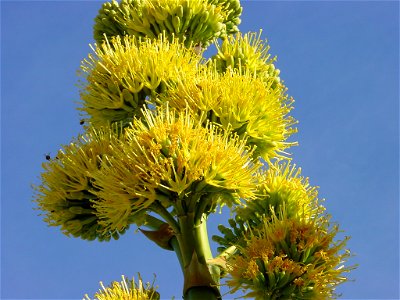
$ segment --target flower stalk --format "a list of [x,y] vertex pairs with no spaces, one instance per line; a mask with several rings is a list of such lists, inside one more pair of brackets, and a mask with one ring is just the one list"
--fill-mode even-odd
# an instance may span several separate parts
[[[213,257],[209,246],[208,239],[204,239],[206,236],[206,223],[202,222],[199,227],[195,224],[194,213],[189,213],[186,215],[178,217],[181,229],[181,233],[176,235],[178,241],[180,246],[184,268],[184,287],[183,291],[184,299],[200,299],[206,295],[212,298],[202,298],[205,299],[220,299],[220,294],[217,287],[218,281],[214,280],[219,277],[215,269],[208,269],[207,260]],[[212,275],[210,271],[214,272]]]
[[[258,300],[289,299],[331,299],[336,296],[333,288],[348,279],[342,275],[353,268],[342,265],[350,255],[345,246],[347,239],[336,241],[338,227],[331,222],[317,196],[317,188],[309,185],[308,179],[300,176],[301,171],[289,163],[287,149],[298,144],[290,140],[297,122],[290,114],[294,101],[289,95],[269,53],[269,45],[261,41],[261,33],[240,34],[238,27],[242,10],[239,0],[114,0],[102,6],[95,20],[94,35],[97,44],[91,47],[93,51],[82,63],[81,108],[85,133],[60,150],[55,159],[49,159],[43,166],[42,183],[36,189],[36,202],[49,226],[59,226],[64,234],[88,240],[108,241],[117,239],[134,224],[149,239],[161,248],[175,252],[184,277],[182,294],[185,300],[221,300],[220,280],[226,276],[230,294],[243,289],[244,296]],[[139,275],[139,282],[122,280],[102,289],[95,297],[106,300],[158,300],[160,296],[152,285],[144,286]],[[233,215],[227,227],[220,225],[221,235],[212,237],[219,245],[219,254],[213,257],[207,230],[207,217],[221,206],[227,206]],[[202,56],[203,50],[213,42],[218,52],[206,61]]]

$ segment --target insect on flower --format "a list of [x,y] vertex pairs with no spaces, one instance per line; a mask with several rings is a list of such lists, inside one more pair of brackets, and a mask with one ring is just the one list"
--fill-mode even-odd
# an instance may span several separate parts
[[45,154],[46,161],[47,159],[48,161],[52,159],[51,158],[50,153],[49,153]]

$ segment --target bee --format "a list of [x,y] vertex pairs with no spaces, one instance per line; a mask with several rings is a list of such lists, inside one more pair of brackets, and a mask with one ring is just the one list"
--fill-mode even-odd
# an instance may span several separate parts
[[79,123],[81,125],[83,125],[85,122],[84,118],[83,120],[82,118]]
[[51,158],[50,153],[46,153],[48,154],[45,154],[45,159],[49,161],[50,159],[51,161]]

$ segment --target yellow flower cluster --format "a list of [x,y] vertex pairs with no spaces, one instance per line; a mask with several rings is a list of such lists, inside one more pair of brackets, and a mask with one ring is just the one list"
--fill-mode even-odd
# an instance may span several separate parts
[[90,129],[85,136],[82,136],[60,150],[55,158],[43,164],[45,171],[41,176],[42,184],[36,187],[37,194],[35,200],[38,205],[38,209],[44,212],[44,219],[51,226],[61,226],[61,230],[67,235],[71,235],[89,240],[97,239],[102,240],[109,240],[111,237],[118,238],[119,234],[124,232],[126,228],[120,231],[107,232],[104,227],[100,225],[96,210],[93,206],[93,201],[97,200],[95,181],[95,174],[102,165],[101,157],[117,150],[110,146],[111,141],[115,139],[116,133],[112,129],[97,129],[99,130]]
[[[63,233],[89,240],[115,240],[133,224],[140,226],[149,222],[155,231],[141,231],[163,248],[176,250],[184,271],[186,293],[196,281],[200,263],[206,274],[199,274],[207,281],[228,271],[228,284],[232,293],[240,289],[246,290],[246,296],[258,299],[332,299],[336,285],[348,280],[342,274],[352,269],[343,266],[350,253],[344,249],[347,239],[334,241],[339,227],[332,225],[319,202],[317,188],[309,185],[308,179],[301,176],[301,170],[282,162],[288,155],[285,149],[298,144],[288,139],[298,130],[294,127],[297,122],[290,115],[294,100],[289,96],[269,53],[269,46],[255,33],[228,35],[238,32],[239,17],[242,11],[239,0],[113,0],[102,6],[95,20],[94,35],[97,42],[92,53],[82,63],[81,104],[80,111],[84,113],[86,134],[74,140],[45,164],[35,199],[49,226],[60,226]],[[101,300],[160,299],[152,286],[144,287],[140,276],[138,284],[123,277],[121,282],[114,282],[97,293],[95,299]],[[218,226],[223,236],[214,238],[221,246],[222,256],[212,260],[205,231],[205,217],[222,205],[234,206],[235,218],[229,220],[230,227]],[[216,38],[222,38],[215,55],[206,61],[198,54]],[[207,274],[206,260],[217,262],[222,272]],[[170,238],[175,235],[179,250],[172,247]],[[260,170],[261,163],[270,168]]]
[[292,108],[293,99],[289,98],[281,89],[271,89],[272,81],[266,83],[249,72],[245,72],[229,70],[222,74],[216,73],[212,66],[199,73],[196,77],[188,79],[181,75],[178,84],[168,88],[167,92],[158,98],[162,103],[169,101],[171,107],[182,109],[188,106],[204,118],[219,126],[225,131],[235,133],[242,138],[247,137],[248,146],[256,146],[255,153],[256,157],[260,156],[269,162],[273,159],[279,157],[285,157],[285,149],[297,143],[285,141],[297,130],[292,127],[296,122],[293,118],[288,115]]
[[215,65],[218,72],[224,72],[229,68],[233,69],[246,70],[256,74],[257,77],[271,83],[271,88],[285,89],[279,77],[280,72],[274,65],[275,58],[272,58],[268,51],[270,47],[266,43],[261,40],[261,30],[259,34],[252,32],[243,35],[239,32],[234,36],[229,36],[223,40],[221,44],[216,44],[217,52],[211,59]]
[[253,230],[250,237],[246,238],[245,245],[239,249],[240,254],[235,256],[229,261],[230,271],[230,277],[226,284],[232,288],[232,293],[241,288],[249,292],[244,297],[263,300],[276,299],[331,299],[335,297],[334,289],[339,284],[347,280],[342,273],[348,272],[352,268],[345,268],[343,264],[349,256],[349,252],[343,249],[347,239],[340,242],[333,241],[339,228],[330,225],[326,216],[320,216],[315,220],[295,218],[290,218],[284,213],[278,218],[275,214],[270,221],[264,220],[264,226]]
[[319,204],[318,193],[317,187],[313,187],[309,185],[308,179],[301,176],[301,169],[291,166],[289,162],[274,163],[267,171],[262,170],[258,173],[256,178],[257,186],[254,198],[245,201],[234,209],[235,214],[235,219],[230,219],[230,229],[220,225],[219,229],[223,233],[224,237],[215,236],[214,239],[222,246],[218,249],[222,251],[231,246],[237,244],[243,246],[246,244],[242,237],[248,235],[250,230],[263,226],[265,220],[270,221],[275,214],[279,219],[284,211],[286,218],[291,218],[310,219],[324,211],[323,206]]
[[[144,120],[136,120],[132,126],[126,129],[124,139],[120,144],[120,150],[107,159],[107,163],[99,172],[96,182],[100,190],[97,194],[101,200],[97,201],[95,205],[100,215],[104,226],[108,225],[112,228],[121,223],[127,224],[130,216],[126,210],[127,206],[116,202],[130,201],[132,209],[145,208],[152,210],[152,206],[155,202],[159,202],[166,208],[173,206],[175,210],[185,213],[184,208],[193,210],[201,201],[211,201],[208,205],[212,207],[218,204],[232,204],[221,202],[219,196],[227,194],[233,195],[236,202],[241,197],[252,197],[254,187],[253,176],[257,170],[258,166],[251,163],[251,152],[246,147],[244,142],[227,134],[222,134],[214,126],[204,127],[193,119],[187,110],[178,114],[174,110],[170,111],[167,107],[156,111],[144,110]],[[120,208],[120,213],[115,212]]]
[[[128,282],[124,276],[122,276],[122,282],[113,282],[110,287],[105,287],[101,281],[100,284],[103,289],[98,292],[94,296],[93,300],[160,300],[160,295],[156,291],[152,285],[148,284],[145,287],[141,278],[139,277],[138,283],[136,283],[134,278]],[[91,300],[87,294],[83,300]]]
[[301,169],[291,165],[287,162],[283,163],[276,163],[268,170],[258,174],[258,185],[255,200],[245,202],[246,207],[239,207],[236,212],[239,218],[252,223],[252,227],[256,226],[265,218],[270,219],[272,214],[280,215],[283,209],[288,218],[296,217],[305,218],[311,218],[325,209],[319,204],[317,187],[310,186],[308,178],[301,177]]
[[275,163],[269,170],[261,172],[258,177],[258,185],[255,198],[244,202],[242,206],[235,209],[236,214],[235,219],[229,219],[230,227],[218,226],[223,235],[212,237],[222,246],[218,249],[223,252],[233,245],[237,247],[237,252],[228,259],[228,277],[227,284],[233,293],[240,289],[246,290],[245,297],[259,299],[331,299],[335,297],[334,290],[337,285],[347,280],[343,274],[353,268],[345,268],[343,264],[349,256],[349,252],[344,249],[347,239],[340,241],[335,240],[339,228],[329,222],[329,216],[324,214],[324,208],[319,204],[317,188],[309,185],[308,179],[301,176],[301,171],[288,163]]
[[80,138],[69,146],[64,147],[57,158],[45,164],[46,171],[42,176],[42,185],[38,187],[37,201],[40,209],[45,212],[47,222],[54,226],[61,226],[64,233],[88,239],[106,240],[123,232],[133,223],[142,224],[146,213],[154,210],[152,204],[161,203],[165,209],[173,206],[180,213],[193,212],[199,205],[208,213],[218,205],[237,203],[240,198],[252,198],[254,191],[254,176],[258,170],[258,164],[252,162],[252,151],[246,145],[245,141],[220,130],[211,125],[205,127],[193,118],[188,109],[179,113],[166,107],[155,110],[143,109],[143,119],[137,119],[130,127],[123,129],[116,127],[99,130],[89,129],[86,138]]
[[201,58],[191,50],[187,49],[176,40],[168,42],[164,36],[156,40],[138,39],[134,36],[118,37],[97,46],[93,54],[82,62],[81,68],[85,75],[85,81],[82,85],[81,96],[83,106],[79,109],[88,115],[90,123],[94,126],[104,126],[117,121],[131,122],[134,116],[140,114],[140,109],[156,94],[165,91],[167,82],[173,82],[177,76],[193,77],[197,70]]

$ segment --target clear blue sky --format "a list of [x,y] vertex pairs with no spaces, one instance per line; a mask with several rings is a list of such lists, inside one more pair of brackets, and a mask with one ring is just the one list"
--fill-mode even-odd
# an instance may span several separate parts
[[[293,158],[313,184],[320,186],[320,196],[325,199],[328,211],[352,239],[348,245],[356,255],[351,262],[361,265],[350,276],[356,280],[339,287],[344,299],[399,299],[399,22],[399,2],[395,1],[250,1],[245,1],[241,27],[242,32],[263,30],[263,36],[269,40],[272,54],[278,55],[278,67],[291,95],[296,99],[294,115],[300,122],[297,136],[300,146],[292,150]],[[119,240],[108,243],[89,242],[64,236],[57,228],[48,228],[33,208],[31,183],[37,183],[45,153],[56,153],[60,145],[66,144],[81,131],[77,108],[78,93],[76,72],[82,59],[91,51],[87,44],[92,43],[92,23],[102,2],[82,1],[1,1],[1,288],[1,299],[80,299],[86,292],[93,296],[101,279],[106,283],[119,279],[121,274],[131,276],[139,272],[145,280],[152,280],[154,272],[163,299],[170,299],[174,295],[180,300],[182,287],[182,277],[174,253],[161,250],[132,229]],[[211,219],[210,230],[212,235],[218,222],[224,222],[228,216],[226,212]]]

